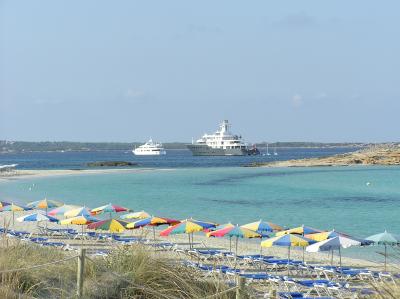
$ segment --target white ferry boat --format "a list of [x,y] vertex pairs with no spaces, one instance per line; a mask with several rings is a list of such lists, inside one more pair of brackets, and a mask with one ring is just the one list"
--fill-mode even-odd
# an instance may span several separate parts
[[188,149],[191,151],[194,156],[238,156],[259,154],[259,151],[255,148],[249,149],[246,143],[243,142],[241,136],[235,135],[230,132],[230,125],[226,119],[220,126],[219,130],[212,134],[205,134],[199,139],[195,142],[192,141],[192,144],[187,145]]
[[161,143],[156,143],[151,139],[144,144],[132,150],[132,151],[134,154],[135,155],[166,155],[166,152]]

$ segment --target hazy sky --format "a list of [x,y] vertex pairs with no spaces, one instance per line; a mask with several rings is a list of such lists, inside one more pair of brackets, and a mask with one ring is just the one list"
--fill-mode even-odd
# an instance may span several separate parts
[[98,1],[30,1],[0,1],[0,139],[23,140],[129,141],[144,140],[151,136],[162,141],[189,141],[205,132],[214,131],[222,119],[229,119],[235,132],[243,135],[247,141],[399,141],[400,87],[400,1],[337,0],[333,1],[214,1]]

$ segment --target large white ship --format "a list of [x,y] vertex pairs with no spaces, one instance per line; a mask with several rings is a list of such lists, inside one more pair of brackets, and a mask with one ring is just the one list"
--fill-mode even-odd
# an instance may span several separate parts
[[246,143],[243,142],[241,136],[235,135],[230,132],[230,125],[228,120],[224,120],[220,126],[219,130],[212,134],[205,134],[199,139],[191,144],[187,145],[188,149],[191,151],[194,156],[241,156],[246,155],[259,154],[259,151],[255,148],[249,149]]
[[156,143],[151,139],[144,144],[132,150],[132,152],[136,155],[165,155],[166,153],[165,149],[163,148],[161,143]]

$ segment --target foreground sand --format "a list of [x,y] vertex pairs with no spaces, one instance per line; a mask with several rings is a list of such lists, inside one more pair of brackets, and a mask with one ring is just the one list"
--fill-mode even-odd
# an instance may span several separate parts
[[[229,238],[208,238],[202,233],[198,233],[194,235],[194,248],[212,248],[229,250],[230,246]],[[36,222],[25,222],[21,223],[16,221],[12,226],[12,212],[2,212],[0,215],[0,227],[8,227],[17,230],[22,230],[38,234],[40,233]],[[110,248],[113,246],[110,242],[101,242],[90,240],[76,240],[65,238],[61,240],[57,237],[52,239],[50,236],[50,241],[61,241],[74,247],[78,247],[82,246],[95,249]],[[238,254],[256,254],[260,253],[260,241],[256,240],[240,239],[238,244]],[[347,266],[356,267],[366,267],[372,269],[382,269],[382,264],[380,264],[365,260],[346,257],[342,257],[342,264]],[[158,234],[159,230],[156,230],[156,242],[173,242],[184,248],[189,248],[188,235],[175,235],[167,237],[160,237]],[[305,252],[305,261],[314,264],[330,264],[331,258],[328,254],[322,253],[309,253]],[[287,258],[288,250],[285,248],[274,247],[272,248],[263,248],[262,253],[265,255],[270,255],[283,258]],[[138,229],[126,231],[122,235],[131,236],[143,236],[153,241],[153,229]],[[291,249],[291,258],[302,260],[303,256],[303,249]],[[26,214],[32,213],[32,210],[25,212],[15,212],[15,219]],[[49,223],[48,228],[66,228],[66,226],[62,226],[54,223]],[[75,225],[69,225],[68,228],[73,228],[80,232],[83,227]],[[335,254],[334,259],[335,264],[339,264],[339,258]],[[234,251],[235,245],[235,239],[232,239],[232,251]],[[46,224],[42,223],[39,225],[43,226]]]

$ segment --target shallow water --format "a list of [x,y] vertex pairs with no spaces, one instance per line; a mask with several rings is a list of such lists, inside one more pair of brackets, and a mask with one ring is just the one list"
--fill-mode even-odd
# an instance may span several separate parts
[[[198,167],[148,170],[131,173],[121,173],[37,178],[0,182],[0,199],[8,200],[31,201],[46,197],[71,203],[94,207],[111,202],[139,210],[143,209],[155,215],[179,218],[186,218],[190,217],[222,223],[230,221],[241,224],[262,219],[289,227],[303,224],[322,229],[334,229],[360,237],[364,237],[386,230],[400,234],[400,167],[372,167],[359,166],[355,167],[275,168],[213,167]],[[364,252],[374,252],[375,248]]]

